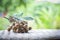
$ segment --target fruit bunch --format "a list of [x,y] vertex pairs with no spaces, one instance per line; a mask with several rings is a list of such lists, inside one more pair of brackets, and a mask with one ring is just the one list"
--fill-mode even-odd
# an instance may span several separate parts
[[12,28],[13,32],[18,33],[28,33],[29,30],[31,30],[31,27],[28,27],[28,23],[26,21],[22,21],[20,22],[16,22],[12,23],[12,24],[8,29],[9,32]]
[[12,28],[13,32],[18,33],[28,33],[29,30],[31,30],[31,27],[28,27],[28,22],[23,20],[21,20],[19,21],[14,18],[15,17],[10,16],[9,18],[9,22],[10,21],[12,25],[11,24],[7,30],[10,31]]

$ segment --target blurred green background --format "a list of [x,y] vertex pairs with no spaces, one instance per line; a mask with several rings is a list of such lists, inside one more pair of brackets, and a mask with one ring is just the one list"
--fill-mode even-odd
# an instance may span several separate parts
[[[32,17],[34,22],[30,21],[32,22],[30,24],[33,29],[60,29],[60,4],[53,3],[49,2],[45,2],[34,0],[0,0],[0,14],[6,12],[7,13],[6,17],[13,16],[15,14],[19,15],[19,13],[20,15],[22,11],[23,13],[23,15],[21,16],[17,16],[20,17],[24,17],[28,16]],[[4,18],[0,17],[0,30],[2,30],[7,29],[7,28],[10,24],[8,20]]]

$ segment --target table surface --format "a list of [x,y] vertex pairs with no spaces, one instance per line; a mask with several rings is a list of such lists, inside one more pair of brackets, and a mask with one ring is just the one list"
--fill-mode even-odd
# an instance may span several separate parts
[[36,40],[45,39],[52,38],[59,39],[60,37],[60,30],[43,30],[39,29],[41,30],[30,30],[29,33],[15,33],[11,30],[9,33],[7,30],[1,30],[0,33],[0,39],[8,39],[11,40],[9,39],[14,40],[33,40],[31,39]]

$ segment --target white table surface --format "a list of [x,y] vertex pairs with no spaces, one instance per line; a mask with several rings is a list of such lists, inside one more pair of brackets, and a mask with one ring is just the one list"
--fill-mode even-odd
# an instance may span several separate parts
[[0,33],[0,39],[9,39],[14,40],[12,39],[17,40],[21,40],[19,39],[23,40],[27,39],[25,40],[33,40],[31,39],[37,40],[50,38],[54,38],[55,36],[55,38],[60,37],[60,30],[30,30],[29,33],[15,33],[12,31],[8,32],[7,30],[1,30]]

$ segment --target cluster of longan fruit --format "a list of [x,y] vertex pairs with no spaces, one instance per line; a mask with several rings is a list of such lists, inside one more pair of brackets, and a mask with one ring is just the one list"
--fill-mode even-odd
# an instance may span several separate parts
[[28,25],[27,21],[16,21],[12,18],[14,17],[10,17],[9,21],[10,20],[11,23],[12,21],[12,26],[11,24],[7,30],[10,31],[12,28],[13,32],[18,33],[28,33],[29,30],[31,30],[31,27],[28,27]]
[[8,29],[9,32],[12,28],[13,32],[18,33],[28,33],[29,30],[31,30],[31,27],[28,27],[28,25],[26,21],[23,21],[19,22],[14,22]]

